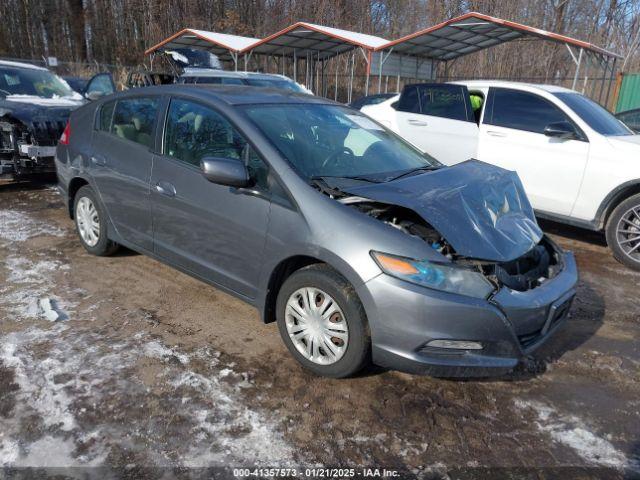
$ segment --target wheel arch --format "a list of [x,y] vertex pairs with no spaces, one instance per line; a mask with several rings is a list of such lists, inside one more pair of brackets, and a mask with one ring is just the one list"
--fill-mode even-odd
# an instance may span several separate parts
[[86,185],[89,185],[89,183],[85,178],[81,177],[74,177],[69,183],[67,191],[68,201],[67,200],[69,218],[74,219],[74,211],[73,213],[75,196],[79,190],[81,188]]
[[640,193],[640,178],[623,183],[610,192],[605,198],[601,204],[596,215],[596,218],[598,230],[601,230],[605,228],[611,214],[619,204],[628,198],[639,193]]
[[307,266],[315,264],[326,264],[326,262],[316,257],[305,255],[294,255],[280,261],[272,271],[268,281],[263,307],[261,310],[261,316],[264,323],[271,323],[276,321],[276,302],[279,290],[287,278],[296,271]]
[[321,248],[310,251],[303,251],[280,260],[270,271],[269,278],[265,285],[264,292],[265,292],[259,307],[261,317],[264,323],[270,323],[276,321],[276,304],[277,296],[281,286],[288,277],[296,271],[307,266],[315,264],[322,264],[326,265],[334,270],[343,277],[356,289],[364,280],[358,271],[342,258]]

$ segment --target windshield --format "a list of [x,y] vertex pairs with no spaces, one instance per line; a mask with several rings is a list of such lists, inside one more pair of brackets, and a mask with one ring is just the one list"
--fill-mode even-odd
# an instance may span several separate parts
[[595,131],[606,136],[614,136],[631,135],[634,133],[604,108],[592,100],[580,94],[571,92],[555,93],[554,95],[561,100]]
[[308,93],[301,86],[294,82],[289,80],[283,79],[265,79],[249,78],[245,80],[248,85],[259,87],[272,88],[283,90],[288,90],[293,91],[299,93]]
[[302,175],[308,179],[320,177],[340,177],[364,179],[379,182],[391,180],[404,172],[419,169],[440,166],[439,162],[421,152],[359,112],[349,108],[335,105],[305,104],[293,104],[289,105],[262,105],[254,107],[246,107],[247,114],[264,134]]
[[23,68],[17,68],[0,66],[0,91],[6,95],[28,95],[48,98],[77,96],[66,82],[56,75],[46,70]]

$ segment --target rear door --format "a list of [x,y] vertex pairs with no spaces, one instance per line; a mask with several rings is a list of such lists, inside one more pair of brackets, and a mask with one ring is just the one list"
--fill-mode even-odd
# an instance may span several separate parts
[[115,100],[102,105],[98,113],[97,127],[92,140],[91,171],[103,203],[115,227],[124,240],[148,250],[153,249],[153,241],[149,194],[149,185],[153,156],[152,150],[160,101],[159,96],[145,96]]
[[407,86],[403,91],[397,106],[397,125],[401,135],[422,150],[430,154],[440,161],[448,165],[454,164],[475,157],[478,137],[478,129],[471,106],[467,86],[447,84],[421,84]]
[[556,104],[534,93],[504,88],[490,88],[481,127],[478,151],[478,159],[517,172],[535,209],[561,215],[570,215],[579,191],[589,152],[589,144],[585,136],[582,140],[571,140],[547,137],[543,132],[546,126],[551,123],[565,121],[574,123]]
[[[154,233],[154,246],[156,253],[173,263],[198,275],[250,298],[255,298],[262,262],[270,209],[270,196],[267,165],[256,153],[244,138],[223,115],[211,107],[190,99],[173,97],[169,106],[165,126],[162,152],[155,157],[151,183],[151,191]],[[209,182],[201,173],[200,160],[206,156],[241,159],[245,161],[255,184],[251,189],[238,189]]]

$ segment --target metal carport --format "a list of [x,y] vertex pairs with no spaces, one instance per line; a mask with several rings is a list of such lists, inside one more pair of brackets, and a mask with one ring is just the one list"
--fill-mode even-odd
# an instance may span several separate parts
[[257,38],[247,37],[207,31],[186,28],[145,51],[145,55],[149,55],[161,51],[169,50],[177,48],[193,48],[208,51],[216,55],[223,61],[233,61],[235,70],[238,70],[238,59],[240,51],[249,46],[259,41]]
[[[360,51],[369,71],[372,52],[377,48],[389,43],[387,39],[367,34],[313,24],[305,22],[298,22],[243,49],[241,53],[245,55],[245,69],[254,55],[262,55],[274,58],[282,64],[277,67],[286,73],[285,59],[292,59],[293,78],[297,81],[299,60],[304,60],[304,67],[305,85],[311,86],[316,82],[316,91],[320,90],[326,95],[327,82],[324,73],[327,60],[351,52],[351,57],[346,67],[350,72],[350,81],[348,98],[351,102],[353,83],[353,74],[355,67],[355,51]],[[339,69],[336,63],[335,73],[337,78]],[[321,65],[320,72],[316,72],[316,65]],[[368,90],[368,75],[365,89]],[[337,81],[335,95],[337,96]]]
[[[607,90],[605,104],[608,99],[615,74],[616,61],[621,56],[590,43],[525,25],[475,12],[471,12],[434,26],[405,36],[376,48],[376,55],[371,64],[379,78],[379,91],[382,76],[394,73],[398,78],[398,85],[402,72],[402,59],[413,65],[418,59],[444,63],[446,71],[447,62],[478,51],[511,41],[528,38],[544,40],[564,44],[575,64],[575,71],[572,88],[576,88],[579,75],[583,64],[600,66],[604,72],[597,100],[602,100],[605,78],[609,77],[609,86]],[[385,63],[398,64],[389,68],[385,67]],[[585,77],[584,91],[588,77]]]

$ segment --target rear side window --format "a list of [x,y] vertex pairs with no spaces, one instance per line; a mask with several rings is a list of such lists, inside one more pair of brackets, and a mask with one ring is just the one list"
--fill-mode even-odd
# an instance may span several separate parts
[[158,98],[150,97],[143,97],[139,98],[129,98],[117,101],[113,117],[111,132],[121,138],[149,147],[152,145],[154,128],[158,105]]
[[565,121],[573,123],[560,109],[542,97],[531,93],[505,89],[492,89],[492,101],[491,116],[485,123],[497,126],[543,134],[546,126],[551,123]]
[[422,114],[464,121],[468,120],[466,95],[468,95],[465,89],[459,86],[448,86],[440,85],[435,87],[423,86],[418,87]]
[[103,104],[100,109],[97,125],[97,129],[101,131],[109,132],[111,129],[112,118],[116,101],[112,101]]

